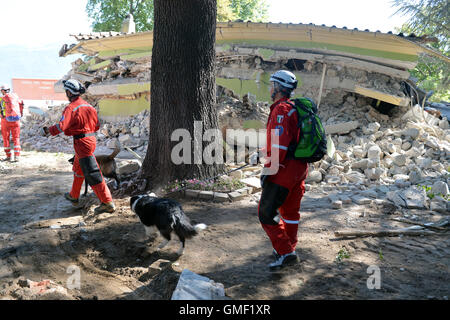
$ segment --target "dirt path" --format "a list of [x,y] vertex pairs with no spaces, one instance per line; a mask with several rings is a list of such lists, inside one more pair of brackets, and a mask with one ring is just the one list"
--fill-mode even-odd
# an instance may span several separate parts
[[[301,262],[296,266],[274,274],[266,267],[272,260],[270,243],[260,226],[256,215],[257,195],[235,203],[220,204],[181,200],[186,212],[194,223],[207,223],[208,229],[187,243],[185,254],[181,258],[175,254],[179,244],[173,243],[161,252],[155,252],[161,238],[147,240],[143,228],[129,208],[129,198],[117,199],[118,211],[114,214],[93,215],[94,201],[89,212],[74,209],[62,196],[70,188],[72,180],[71,168],[67,161],[72,155],[30,152],[25,152],[21,164],[0,164],[0,299],[29,299],[31,293],[18,285],[18,279],[42,280],[49,279],[66,288],[69,276],[68,267],[75,266],[81,270],[81,289],[68,289],[66,298],[74,299],[169,299],[175,287],[180,273],[185,268],[223,284],[227,296],[235,300],[246,299],[448,299],[450,292],[450,238],[448,232],[426,237],[361,238],[349,240],[337,240],[333,234],[334,230],[356,228],[370,230],[382,227],[408,227],[408,225],[390,220],[400,213],[386,214],[380,209],[354,205],[341,210],[332,210],[325,192],[314,190],[307,192],[302,204],[298,251]],[[377,266],[381,273],[381,288],[372,290],[367,288],[367,279],[372,275],[367,272],[369,266]],[[161,259],[170,260],[171,264],[160,272],[148,273],[148,266]],[[421,211],[414,213],[424,221],[437,221],[444,216]],[[344,248],[349,255],[339,262],[335,259]]]

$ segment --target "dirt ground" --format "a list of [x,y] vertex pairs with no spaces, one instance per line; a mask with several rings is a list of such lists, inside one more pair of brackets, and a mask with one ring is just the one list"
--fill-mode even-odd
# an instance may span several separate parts
[[[170,299],[182,269],[188,269],[224,285],[226,296],[234,300],[255,299],[447,299],[450,294],[450,275],[449,271],[450,239],[448,231],[442,231],[430,236],[416,237],[411,236],[370,238],[338,239],[333,235],[335,230],[391,228],[411,226],[391,219],[402,214],[385,208],[350,205],[338,210],[332,210],[326,192],[314,189],[307,192],[302,202],[299,242],[297,250],[301,262],[278,273],[269,271],[267,266],[272,260],[270,242],[260,226],[256,213],[258,193],[239,202],[222,204],[178,199],[193,223],[205,223],[209,228],[187,243],[184,256],[177,257],[178,242],[174,242],[160,252],[155,251],[162,238],[147,239],[143,227],[129,208],[129,196],[115,200],[118,210],[113,214],[94,215],[95,202],[91,190],[89,210],[77,209],[64,199],[63,193],[69,191],[72,181],[71,165],[66,161],[73,155],[32,152],[24,152],[21,163],[0,163],[0,299],[31,299],[30,294],[19,285],[18,280],[27,279],[34,281],[51,280],[65,288],[71,274],[67,272],[70,265],[81,269],[81,288],[68,289],[65,298],[72,299]],[[369,266],[377,266],[381,273],[380,289],[368,289],[367,282],[372,273],[368,271]],[[410,211],[421,222],[439,221],[447,216],[427,211]],[[148,267],[160,259],[170,260],[169,264],[159,272],[150,272]],[[339,261],[336,257],[345,249],[348,254]]]

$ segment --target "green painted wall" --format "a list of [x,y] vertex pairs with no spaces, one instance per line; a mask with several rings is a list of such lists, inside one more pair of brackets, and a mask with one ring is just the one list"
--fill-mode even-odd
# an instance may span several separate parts
[[132,95],[136,93],[146,92],[150,92],[150,82],[146,83],[140,83],[122,84],[117,86],[118,95]]
[[[270,83],[269,79],[271,74],[265,72],[260,74],[258,82],[257,79],[257,73],[254,75],[252,80],[229,79],[217,77],[216,79],[216,83],[226,88],[231,90],[242,98],[246,94],[250,93],[256,96],[256,101],[262,101],[271,102],[270,91]],[[301,78],[299,73],[294,72],[298,80],[298,87],[300,88],[302,84]],[[299,96],[298,94],[293,97]]]
[[100,117],[119,116],[128,116],[135,115],[150,107],[150,101],[147,100],[145,96],[141,96],[139,99],[133,100],[104,99],[99,101],[99,108],[100,112],[99,113]]
[[[410,61],[414,62],[418,59],[416,55],[411,55],[375,50],[353,47],[322,43],[301,41],[296,42],[292,41],[257,40],[253,39],[247,40],[216,40],[217,45],[246,44],[256,46],[260,46],[271,48],[280,47],[303,48],[332,50],[346,52],[356,54],[383,58],[402,61]],[[266,48],[264,54],[271,54]]]
[[99,52],[98,56],[101,58],[107,57],[120,56],[125,55],[138,54],[146,52],[150,52],[151,54],[152,49],[152,45],[147,47],[129,48],[125,49],[111,50],[107,50]]

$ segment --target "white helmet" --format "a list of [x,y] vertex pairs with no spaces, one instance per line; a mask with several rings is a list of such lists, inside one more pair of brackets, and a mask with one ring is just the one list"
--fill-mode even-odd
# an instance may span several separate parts
[[0,90],[5,90],[6,91],[10,90],[10,86],[6,84],[1,84],[0,86]]
[[85,89],[82,84],[78,81],[74,79],[71,79],[67,80],[63,80],[63,84],[64,90],[68,90],[69,91],[73,94],[76,95],[84,94],[85,93]]
[[284,70],[280,70],[272,74],[270,78],[270,82],[276,82],[280,84],[282,86],[292,91],[296,89],[297,87],[298,82],[295,75],[291,72]]

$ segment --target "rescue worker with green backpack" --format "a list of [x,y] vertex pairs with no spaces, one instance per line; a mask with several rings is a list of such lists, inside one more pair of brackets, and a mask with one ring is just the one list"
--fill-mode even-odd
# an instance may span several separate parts
[[[295,251],[298,240],[297,234],[300,217],[299,213],[301,200],[305,192],[305,182],[308,172],[308,163],[320,160],[326,152],[326,137],[320,120],[316,114],[317,109],[312,101],[306,98],[291,100],[291,94],[297,87],[297,80],[294,74],[288,71],[280,70],[273,74],[270,79],[271,85],[271,97],[274,102],[271,106],[267,124],[267,131],[266,160],[261,177],[262,192],[258,208],[258,216],[262,226],[272,243],[275,261],[268,266],[272,271],[294,263],[299,260]],[[256,161],[253,156],[252,162]]]

